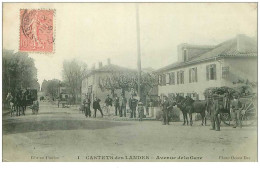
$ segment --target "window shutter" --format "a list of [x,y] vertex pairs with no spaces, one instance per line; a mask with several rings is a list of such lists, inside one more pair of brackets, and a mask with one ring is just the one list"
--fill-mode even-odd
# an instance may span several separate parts
[[173,85],[175,85],[175,73],[173,71],[172,75]]
[[192,80],[191,79],[191,71],[192,69],[190,67],[189,72],[189,82],[190,84]]
[[209,65],[207,65],[206,68],[206,80],[209,80]]
[[197,66],[195,69],[195,82],[198,82],[197,73]]
[[218,79],[217,78],[216,69],[216,64],[213,64],[213,72],[214,80]]
[[179,70],[177,73],[177,84],[179,84]]
[[182,84],[184,84],[184,71],[182,71],[182,76],[181,74],[182,78]]
[[167,73],[166,76],[166,84],[170,84],[170,73]]

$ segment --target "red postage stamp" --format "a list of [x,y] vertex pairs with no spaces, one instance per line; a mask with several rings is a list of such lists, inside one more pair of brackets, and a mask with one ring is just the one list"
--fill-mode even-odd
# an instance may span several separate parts
[[53,19],[54,15],[54,10],[35,10],[21,9],[20,12],[20,45],[19,50],[21,51],[32,52],[53,52],[54,48],[54,39],[53,34],[54,36],[53,29],[54,29],[53,25],[54,25]]

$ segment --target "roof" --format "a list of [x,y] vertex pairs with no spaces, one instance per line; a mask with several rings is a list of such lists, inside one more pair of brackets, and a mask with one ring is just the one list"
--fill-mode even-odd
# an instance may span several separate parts
[[243,43],[244,47],[243,52],[239,51],[238,48],[238,37],[228,40],[222,43],[221,43],[214,48],[198,56],[196,56],[192,58],[185,62],[177,62],[156,70],[156,72],[160,72],[176,68],[182,67],[193,64],[199,63],[201,62],[210,60],[221,57],[257,57],[257,41],[249,37],[245,36],[243,36]]
[[137,71],[135,70],[124,67],[122,67],[117,65],[111,64],[107,64],[109,65],[102,66],[101,68],[95,69],[90,71],[87,76],[88,76],[94,73],[99,72],[130,72],[134,73]]

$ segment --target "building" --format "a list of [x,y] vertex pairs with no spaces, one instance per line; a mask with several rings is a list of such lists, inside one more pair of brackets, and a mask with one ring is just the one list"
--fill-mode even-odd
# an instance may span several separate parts
[[215,46],[205,46],[184,44],[178,45],[178,58],[177,62],[154,71],[159,75],[159,81],[158,94],[161,95],[174,96],[177,94],[185,96],[188,95],[196,99],[205,99],[203,92],[206,88],[213,87],[220,87],[222,86],[235,87],[239,81],[249,81],[257,84],[257,40],[241,34],[234,38],[226,41]]
[[[95,67],[88,73],[86,77],[82,82],[82,98],[83,100],[86,94],[90,95],[92,102],[95,97],[97,97],[102,100],[100,102],[104,102],[106,97],[109,93],[112,98],[111,91],[111,90],[102,89],[100,86],[100,81],[103,79],[110,77],[115,74],[123,74],[121,73],[128,74],[134,74],[137,72],[136,71],[131,69],[112,64],[111,63],[110,59],[107,60],[107,65],[103,66],[102,62],[99,62],[99,65],[97,69]],[[117,94],[117,96],[121,96],[122,90],[115,90],[113,94]],[[130,97],[130,92],[126,92],[125,95],[127,99]]]

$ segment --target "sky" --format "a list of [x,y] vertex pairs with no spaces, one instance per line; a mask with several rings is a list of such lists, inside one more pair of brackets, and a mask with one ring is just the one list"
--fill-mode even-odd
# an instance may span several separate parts
[[[62,80],[62,66],[63,60],[77,59],[86,62],[90,68],[95,64],[97,69],[99,61],[107,65],[107,59],[111,58],[111,63],[130,68],[137,68],[137,48],[136,25],[136,7],[134,3],[30,3],[4,3],[3,8],[3,49],[18,51],[19,45],[19,9],[56,9],[54,28],[55,28],[55,52],[51,54],[41,53],[29,53],[29,56],[35,59],[35,63],[37,70],[38,80],[41,84],[44,79],[49,80],[54,78]],[[236,37],[237,34],[245,34],[252,37],[257,37],[257,4],[251,3],[143,3],[139,5],[141,53],[142,68],[146,68],[150,67],[157,69],[177,61],[177,46],[182,43],[205,45],[215,45],[232,38]]]

